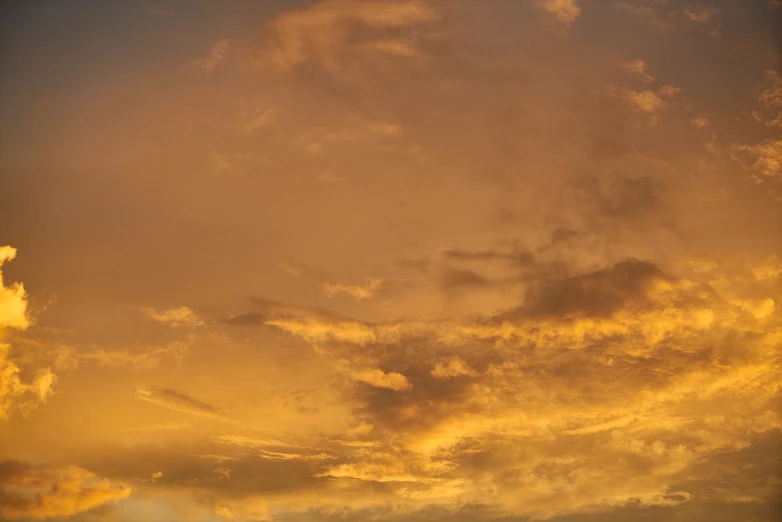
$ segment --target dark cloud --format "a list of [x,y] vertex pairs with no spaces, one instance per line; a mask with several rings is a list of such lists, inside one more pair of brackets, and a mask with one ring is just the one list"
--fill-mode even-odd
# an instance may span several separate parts
[[492,286],[493,282],[489,279],[472,270],[451,268],[447,266],[440,277],[440,284],[442,289],[447,293],[458,292],[462,290],[488,288]]
[[221,416],[225,413],[216,406],[195,398],[182,392],[166,388],[151,386],[142,386],[137,391],[137,395],[140,399],[155,403],[168,408],[184,411],[190,413],[202,414],[208,416]]
[[542,317],[609,317],[629,304],[642,304],[650,286],[654,281],[670,279],[661,269],[651,262],[634,259],[629,259],[618,263],[609,268],[556,281],[542,282],[537,288],[533,288],[521,307],[501,315],[499,319],[505,319],[523,316]]
[[531,266],[535,264],[536,260],[536,256],[531,252],[526,251],[507,253],[493,250],[473,251],[455,248],[449,248],[442,251],[443,255],[447,259],[459,261],[479,261],[504,260],[515,265],[526,266]]

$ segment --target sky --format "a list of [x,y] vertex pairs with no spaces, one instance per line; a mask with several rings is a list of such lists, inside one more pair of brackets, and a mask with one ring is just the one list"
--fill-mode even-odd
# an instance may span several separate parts
[[761,0],[8,0],[0,9],[0,519],[87,522],[528,522],[771,522],[782,512],[782,1]]

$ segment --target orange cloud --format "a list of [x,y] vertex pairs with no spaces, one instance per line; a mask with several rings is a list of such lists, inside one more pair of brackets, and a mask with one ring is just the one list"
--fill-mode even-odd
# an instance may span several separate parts
[[535,4],[538,9],[552,16],[558,22],[566,26],[572,25],[581,13],[581,9],[578,4],[577,0],[535,0]]
[[[389,29],[402,29],[428,22],[436,18],[436,12],[421,0],[407,0],[399,2],[383,0],[357,1],[353,0],[327,0],[302,9],[283,13],[268,24],[267,28],[271,33],[268,57],[277,67],[291,69],[311,61],[333,70],[340,69],[341,55],[354,48],[351,43],[352,30],[356,25],[376,30]],[[417,54],[411,41],[371,39],[363,43],[362,48],[402,56],[413,56]]]
[[7,329],[25,330],[31,323],[27,309],[27,295],[22,283],[16,283],[6,286],[3,280],[2,267],[3,263],[14,259],[16,255],[16,249],[9,246],[2,246],[0,250],[0,420],[8,419],[14,410],[21,410],[24,415],[41,403],[45,403],[52,390],[56,375],[48,368],[38,369],[36,378],[32,382],[26,383],[20,378],[21,370],[17,363],[12,359],[11,346],[1,341]]
[[130,485],[122,483],[115,484],[105,479],[100,479],[90,472],[76,466],[54,467],[29,464],[16,461],[4,461],[0,467],[0,514],[5,520],[30,519],[43,519],[55,517],[67,517],[87,511],[101,505],[118,501],[128,497],[132,491]]

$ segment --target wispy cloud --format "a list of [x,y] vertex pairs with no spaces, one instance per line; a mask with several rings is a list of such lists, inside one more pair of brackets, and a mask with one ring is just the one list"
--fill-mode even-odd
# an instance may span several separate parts
[[149,386],[138,386],[136,392],[136,397],[142,400],[173,410],[192,415],[216,419],[227,418],[224,412],[216,406],[190,396],[186,394],[172,389]]
[[204,323],[197,313],[187,307],[181,307],[171,309],[157,310],[153,308],[143,308],[142,311],[147,317],[155,321],[172,327],[191,326],[202,326]]
[[218,40],[213,46],[208,56],[201,59],[193,59],[189,64],[185,66],[185,69],[203,74],[203,75],[208,76],[212,75],[217,68],[224,60],[229,48],[229,44],[227,40]]
[[145,4],[146,9],[151,13],[158,16],[163,16],[167,17],[176,15],[173,9],[169,4],[171,4],[165,0],[157,0],[155,1],[150,1]]

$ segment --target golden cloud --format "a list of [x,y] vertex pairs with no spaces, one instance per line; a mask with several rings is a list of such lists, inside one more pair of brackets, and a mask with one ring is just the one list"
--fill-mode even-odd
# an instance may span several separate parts
[[163,310],[156,310],[152,308],[143,308],[142,311],[147,317],[155,321],[172,327],[189,326],[201,326],[204,324],[202,319],[194,311],[187,307],[174,308]]
[[0,464],[0,514],[6,520],[29,519],[43,519],[55,517],[68,517],[94,508],[101,505],[121,500],[128,497],[132,490],[129,484],[121,483],[113,483],[108,480],[98,478],[95,474],[75,466],[55,467],[29,464],[16,461],[6,461]]
[[[20,410],[25,415],[39,404],[45,402],[52,391],[52,387],[56,379],[56,375],[48,368],[37,369],[37,375],[33,381],[28,383],[23,382],[20,376],[21,369],[11,356],[11,346],[0,341],[0,420],[7,419],[13,410]],[[31,324],[27,311],[27,296],[22,283],[14,283],[9,286],[5,285],[1,268],[4,262],[15,259],[16,249],[9,246],[2,246],[0,250],[0,340],[8,328],[24,330]]]

